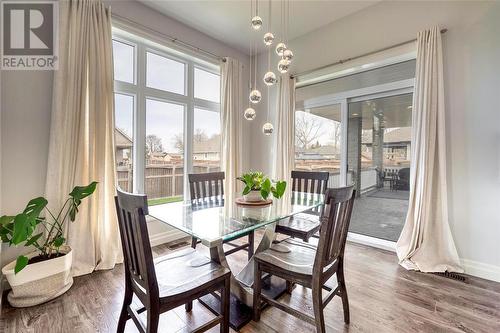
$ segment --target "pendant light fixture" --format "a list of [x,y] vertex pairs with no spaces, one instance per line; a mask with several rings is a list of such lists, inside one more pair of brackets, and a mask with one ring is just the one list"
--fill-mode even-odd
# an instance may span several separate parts
[[[262,125],[262,130],[265,135],[271,135],[274,131],[274,126],[269,120],[270,100],[269,95],[271,87],[275,85],[278,81],[277,75],[271,69],[271,54],[273,51],[281,58],[278,60],[277,67],[279,73],[284,74],[288,72],[294,55],[292,51],[287,47],[288,41],[289,14],[290,8],[290,0],[280,0],[281,33],[279,37],[280,42],[273,48],[270,47],[275,43],[276,37],[272,31],[272,0],[268,0],[268,28],[262,39],[267,48],[268,56],[268,69],[262,78],[267,87],[268,98],[267,99],[266,122]],[[257,71],[258,49],[255,45],[253,36],[252,34],[250,42],[250,52],[249,99],[248,107],[244,112],[244,118],[250,121],[256,119],[256,112],[251,105],[259,103],[263,97],[257,86]],[[256,31],[261,30],[264,24],[263,19],[259,16],[258,3],[259,0],[255,0],[255,12],[254,9],[254,0],[250,0],[250,19],[252,30]]]
[[[265,74],[263,78],[264,83],[268,86],[272,86],[277,82],[277,78],[275,74],[271,69],[271,49],[269,46],[268,55],[268,70]],[[268,9],[268,16],[269,14],[268,23],[268,31],[272,31],[272,13],[271,0],[269,0],[268,3],[269,4]]]
[[260,30],[262,26],[263,22],[262,18],[259,16],[258,11],[258,0],[256,0],[256,11],[255,16],[252,17],[251,21],[251,25],[254,30]]
[[[250,80],[252,83],[252,61],[253,63],[253,86],[251,87],[251,91],[249,95],[249,101],[254,104],[260,103],[262,97],[261,93],[257,88],[256,82],[257,68],[257,51],[255,56],[253,56],[254,42],[251,36],[250,59]],[[262,19],[258,15],[258,0],[256,0],[256,6],[255,4],[256,9],[255,16],[251,19],[252,27],[257,30],[254,25],[254,18],[257,17],[260,19],[260,23],[259,30],[262,23]],[[253,14],[252,0],[251,2],[251,17]]]

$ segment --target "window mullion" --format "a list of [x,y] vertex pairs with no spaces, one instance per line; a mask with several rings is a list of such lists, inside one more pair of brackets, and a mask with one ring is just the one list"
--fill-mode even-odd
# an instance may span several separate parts
[[134,142],[134,161],[135,165],[134,168],[136,171],[134,178],[134,191],[138,193],[145,193],[145,148],[146,126],[146,99],[144,87],[145,87],[146,73],[146,66],[145,49],[143,45],[139,44],[137,52],[137,84],[138,88],[137,95],[137,110],[135,114],[135,124],[136,134]]
[[184,125],[185,131],[185,135],[184,139],[185,145],[184,157],[185,163],[184,180],[185,198],[189,192],[188,185],[187,174],[193,172],[193,158],[192,160],[193,152],[194,114],[194,67],[192,62],[187,63],[187,80],[185,80],[187,85],[186,89],[187,93],[188,99],[185,112],[185,121]]

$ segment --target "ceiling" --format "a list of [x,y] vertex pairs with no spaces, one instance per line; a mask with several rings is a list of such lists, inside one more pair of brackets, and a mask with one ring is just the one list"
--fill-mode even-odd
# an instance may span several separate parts
[[[362,127],[365,131],[373,128],[374,117],[377,115],[382,122],[383,127],[388,128],[410,127],[412,118],[412,93],[404,94],[357,102],[348,102],[349,119],[358,118],[362,118]],[[341,121],[341,108],[339,103],[330,105],[306,109],[306,112],[309,112],[317,116],[333,120],[339,122]]]
[[[250,28],[250,1],[246,0],[220,1],[209,0],[201,1],[139,0],[146,5],[195,29],[203,32],[245,53],[249,54],[250,38],[261,39],[265,29],[261,29],[258,34]],[[376,3],[381,0],[367,1],[316,1],[292,0],[290,3],[289,40],[293,39],[313,31],[334,21],[358,11]],[[273,27],[272,31],[276,36],[280,22],[280,7],[281,1],[272,0]],[[268,14],[268,1],[259,1],[259,14],[264,20],[264,28],[267,24]],[[264,43],[256,43],[264,49]]]

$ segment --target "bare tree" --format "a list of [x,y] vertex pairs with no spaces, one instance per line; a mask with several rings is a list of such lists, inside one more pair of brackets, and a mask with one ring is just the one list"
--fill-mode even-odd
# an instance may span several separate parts
[[340,148],[341,130],[341,123],[337,121],[334,121],[333,124],[333,130],[330,135],[330,139],[331,139],[335,148]]
[[163,150],[161,139],[157,136],[153,134],[151,134],[146,136],[146,154],[149,156],[156,152],[162,152]]
[[315,117],[309,116],[302,112],[298,112],[296,115],[296,119],[295,136],[297,146],[306,149],[310,147],[322,134],[322,123],[318,121]]
[[174,144],[174,146],[181,154],[184,150],[184,138],[182,133],[181,133],[174,135],[174,140],[173,138]]
[[[196,129],[193,135],[193,142],[198,143],[208,141],[209,139],[208,135],[201,129]],[[179,134],[174,135],[173,142],[174,142],[174,146],[181,154],[184,150],[184,138],[182,133],[177,133]]]
[[208,140],[209,139],[207,134],[203,130],[198,128],[198,129],[195,130],[194,137],[193,136],[194,142],[204,142]]

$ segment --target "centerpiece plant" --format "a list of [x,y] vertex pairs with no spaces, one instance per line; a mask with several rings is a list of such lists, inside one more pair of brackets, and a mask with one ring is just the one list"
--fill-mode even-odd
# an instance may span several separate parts
[[245,196],[249,194],[253,191],[255,192],[259,192],[263,200],[267,200],[271,194],[278,199],[284,195],[287,185],[286,181],[277,181],[273,182],[271,179],[261,172],[248,172],[237,178],[245,184],[245,187],[243,191],[243,195]]
[[37,255],[30,258],[24,255],[18,255],[14,269],[15,275],[22,270],[30,263],[34,263],[49,260],[61,256],[60,249],[65,243],[64,231],[67,221],[75,221],[78,209],[83,199],[91,195],[96,190],[97,182],[93,182],[86,186],[76,186],[71,192],[61,208],[56,214],[50,211],[47,207],[48,201],[43,197],[38,197],[29,201],[25,209],[20,213],[14,216],[9,216],[5,215],[0,218],[0,235],[2,242],[6,242],[11,246],[16,246],[20,244],[26,246],[35,248]]

